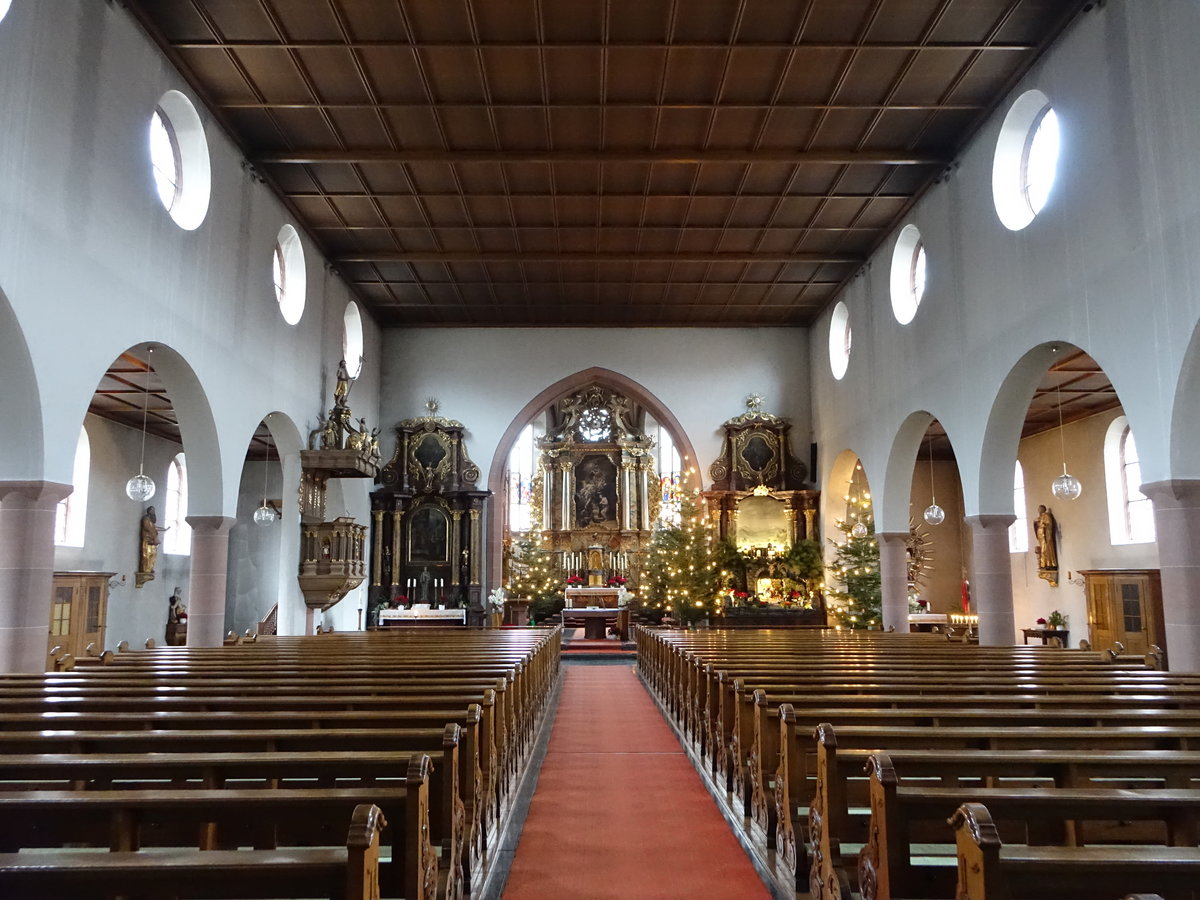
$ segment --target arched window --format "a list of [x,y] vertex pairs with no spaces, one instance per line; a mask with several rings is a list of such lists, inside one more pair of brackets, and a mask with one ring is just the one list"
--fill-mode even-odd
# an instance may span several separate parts
[[532,422],[521,431],[510,453],[507,476],[508,506],[508,528],[511,533],[529,532],[537,519],[532,508],[534,477],[537,473],[538,459],[537,443]]
[[1152,503],[1140,490],[1142,479],[1136,443],[1126,416],[1120,416],[1113,420],[1106,433],[1104,450],[1105,478],[1109,512],[1111,543],[1115,545],[1152,542],[1156,539]]
[[59,546],[84,547],[86,518],[90,470],[90,442],[85,428],[81,427],[74,460],[72,478],[73,492],[57,504],[55,534],[55,544]]
[[648,422],[647,433],[656,443],[655,451],[660,505],[658,522],[665,526],[675,526],[680,524],[682,498],[682,460],[672,436],[668,430],[660,424]]
[[186,521],[188,506],[187,477],[185,455],[181,452],[174,457],[168,469],[165,503],[164,524],[169,530],[163,534],[162,547],[164,553],[179,555],[190,555],[190,527]]
[[1009,528],[1009,541],[1010,553],[1026,553],[1029,548],[1029,528],[1026,503],[1023,469],[1018,459],[1015,463],[1013,489],[1016,519]]

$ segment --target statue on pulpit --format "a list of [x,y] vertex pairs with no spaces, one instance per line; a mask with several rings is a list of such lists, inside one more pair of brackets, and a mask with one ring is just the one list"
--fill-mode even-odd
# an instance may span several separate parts
[[154,579],[157,556],[162,534],[170,528],[157,526],[157,519],[153,505],[149,506],[141,518],[140,523],[139,567],[135,575],[135,586],[139,588],[146,582]]

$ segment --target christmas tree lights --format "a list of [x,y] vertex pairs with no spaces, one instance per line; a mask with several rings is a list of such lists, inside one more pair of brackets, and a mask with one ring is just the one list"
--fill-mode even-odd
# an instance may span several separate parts
[[698,492],[682,496],[679,524],[657,528],[646,558],[642,576],[643,596],[651,609],[668,609],[680,623],[690,624],[707,617],[719,608],[728,572],[723,570],[716,531],[705,504],[699,498]]
[[836,527],[845,536],[843,541],[830,540],[834,547],[834,558],[827,570],[828,580],[841,584],[841,590],[830,590],[830,611],[837,619],[840,626],[855,629],[879,629],[882,615],[882,598],[878,543],[875,536],[873,509],[870,492],[866,489],[861,464],[857,464],[849,492],[845,495],[847,514],[845,519],[836,521]]

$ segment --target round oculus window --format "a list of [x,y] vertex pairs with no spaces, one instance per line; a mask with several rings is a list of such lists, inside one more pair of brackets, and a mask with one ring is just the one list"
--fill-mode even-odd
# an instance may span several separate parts
[[1046,95],[1037,90],[1030,90],[1020,96],[1010,108],[1001,127],[993,162],[993,198],[998,217],[1008,230],[1021,230],[1031,223],[1048,202],[1055,182],[1061,146],[1060,122]]
[[902,229],[893,251],[890,273],[890,296],[894,314],[899,324],[907,324],[912,321],[922,300],[926,285],[926,251],[919,231],[915,225],[909,224]]
[[178,91],[167,91],[159,100],[150,117],[148,139],[151,173],[156,193],[163,206],[177,225],[186,230],[194,230],[203,222],[209,206],[211,191],[211,171],[207,141],[199,115],[189,99]]
[[831,316],[829,336],[829,355],[831,371],[835,379],[841,380],[847,371],[851,348],[852,338],[852,331],[849,318],[849,310],[844,302],[839,301],[836,305]]
[[358,305],[352,301],[346,305],[343,318],[343,332],[342,349],[348,372],[351,378],[357,378],[361,371],[363,362],[364,342],[361,314]]
[[288,324],[295,325],[300,321],[305,307],[306,287],[306,275],[303,249],[298,233],[292,225],[286,223],[278,234],[273,252],[272,272],[275,295],[281,314]]

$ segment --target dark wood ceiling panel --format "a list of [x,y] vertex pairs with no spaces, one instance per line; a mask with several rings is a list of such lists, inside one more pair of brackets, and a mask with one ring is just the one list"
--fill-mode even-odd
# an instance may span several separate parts
[[896,227],[916,196],[940,176],[1001,96],[1086,2],[1077,0],[571,0],[126,0],[130,8],[363,301],[385,325],[796,325],[810,322]]

